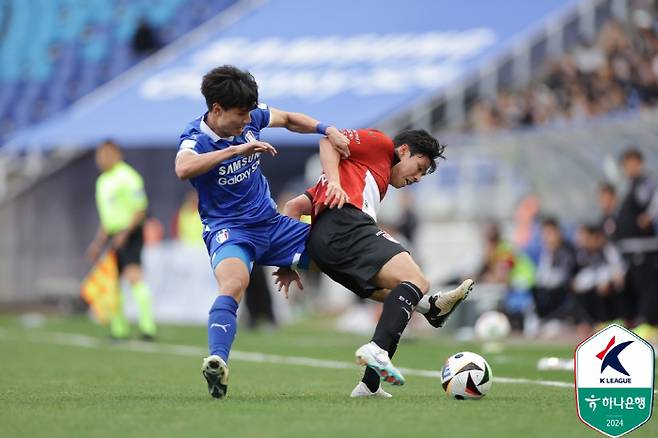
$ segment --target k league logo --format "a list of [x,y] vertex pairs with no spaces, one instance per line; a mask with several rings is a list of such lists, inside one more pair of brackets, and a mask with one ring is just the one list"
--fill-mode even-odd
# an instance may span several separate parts
[[580,420],[590,427],[610,437],[618,437],[641,426],[649,420],[653,406],[654,377],[655,369],[655,354],[652,346],[634,333],[619,325],[612,324],[583,341],[575,350],[574,373],[575,378],[577,410]]
[[[615,336],[612,337],[605,348],[595,356],[602,361],[600,371],[603,375],[604,370],[609,367],[626,376],[631,376],[621,363],[619,356],[624,349],[634,342],[633,340],[620,343],[614,346],[615,342]],[[611,381],[607,383],[632,383],[630,378],[625,381]],[[605,379],[600,377],[600,383],[605,383]]]

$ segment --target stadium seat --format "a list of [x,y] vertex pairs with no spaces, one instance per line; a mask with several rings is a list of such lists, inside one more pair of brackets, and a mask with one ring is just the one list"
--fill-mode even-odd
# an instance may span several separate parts
[[[9,127],[22,127],[64,109],[74,101],[125,71],[138,61],[132,50],[132,38],[140,20],[145,19],[153,26],[164,44],[171,42],[234,3],[236,0],[222,0],[214,2],[194,0],[7,0],[5,6],[0,8],[0,22],[6,23],[0,50],[0,125],[4,127],[0,135],[0,144],[9,133]],[[36,104],[39,108],[30,108]]]

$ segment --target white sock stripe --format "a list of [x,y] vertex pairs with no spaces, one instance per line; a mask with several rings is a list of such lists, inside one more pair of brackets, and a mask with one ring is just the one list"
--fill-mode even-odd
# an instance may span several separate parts
[[418,297],[418,300],[422,299],[423,295],[421,291],[412,283],[407,281],[404,281],[400,283],[400,284],[405,286],[412,290],[414,292],[415,292]]

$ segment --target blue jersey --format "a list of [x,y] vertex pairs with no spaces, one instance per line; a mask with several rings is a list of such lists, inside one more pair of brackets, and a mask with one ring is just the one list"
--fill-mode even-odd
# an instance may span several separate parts
[[[268,183],[260,168],[260,153],[247,156],[239,156],[226,160],[208,172],[190,179],[191,183],[197,189],[199,200],[199,214],[205,226],[213,228],[218,225],[236,225],[248,223],[260,223],[277,216],[276,205],[271,196]],[[270,124],[270,112],[266,105],[262,104],[250,112],[251,121],[244,129],[241,135],[222,138],[212,131],[204,121],[205,114],[190,122],[180,137],[179,151],[187,150],[200,154],[224,149],[230,146],[242,144],[259,139],[261,130]]]

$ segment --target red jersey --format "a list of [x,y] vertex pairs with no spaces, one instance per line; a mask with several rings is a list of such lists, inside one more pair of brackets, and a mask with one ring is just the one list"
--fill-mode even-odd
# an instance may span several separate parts
[[[361,129],[359,130],[342,130],[343,134],[347,136],[350,141],[349,145],[350,155],[348,159],[341,159],[339,166],[339,171],[341,186],[349,197],[349,204],[361,210],[376,220],[377,211],[387,190],[394,158],[394,145],[392,140],[382,132],[372,129]],[[316,185],[307,190],[312,199],[313,206],[312,215],[314,219],[327,207],[323,204],[326,198],[327,179],[323,173]]]

